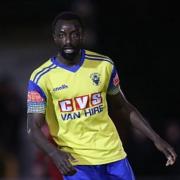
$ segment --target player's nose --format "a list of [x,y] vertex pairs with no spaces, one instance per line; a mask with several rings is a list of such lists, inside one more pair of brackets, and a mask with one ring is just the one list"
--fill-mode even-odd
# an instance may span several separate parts
[[71,43],[71,39],[70,36],[67,36],[65,41],[66,45],[69,45]]

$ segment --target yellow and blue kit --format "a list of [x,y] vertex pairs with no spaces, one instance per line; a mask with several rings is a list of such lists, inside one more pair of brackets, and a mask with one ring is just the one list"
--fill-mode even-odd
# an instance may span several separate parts
[[44,113],[49,127],[51,136],[58,146],[59,148],[72,154],[73,157],[78,160],[74,165],[97,165],[109,163],[124,159],[126,155],[119,136],[115,126],[108,114],[108,108],[106,98],[107,95],[114,95],[118,93],[120,89],[119,86],[119,78],[113,62],[109,57],[90,51],[82,49],[81,52],[81,59],[79,64],[72,66],[68,66],[59,62],[55,56],[51,58],[33,72],[31,75],[28,87],[28,94],[27,103],[28,113]]

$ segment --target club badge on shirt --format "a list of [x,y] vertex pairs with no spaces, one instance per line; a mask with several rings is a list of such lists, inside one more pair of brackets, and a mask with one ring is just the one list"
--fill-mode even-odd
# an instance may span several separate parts
[[94,73],[90,74],[90,77],[93,83],[93,85],[99,86],[97,85],[99,85],[101,81],[100,80],[100,74],[98,73]]

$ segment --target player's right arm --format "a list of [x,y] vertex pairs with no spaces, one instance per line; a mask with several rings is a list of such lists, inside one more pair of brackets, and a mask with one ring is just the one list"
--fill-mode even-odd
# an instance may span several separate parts
[[60,150],[52,143],[46,137],[43,133],[41,129],[44,125],[46,121],[45,120],[46,99],[45,94],[44,94],[42,89],[36,84],[34,84],[31,80],[29,83],[28,90],[27,111],[27,129],[28,135],[33,142],[43,151],[50,157],[60,172],[64,175],[72,175],[77,172],[76,171],[70,162],[70,160],[74,160],[70,153],[65,152]]
[[29,136],[34,143],[42,150],[52,159],[56,166],[62,174],[67,175],[72,175],[76,172],[75,170],[69,161],[70,159],[73,160],[74,160],[70,153],[65,152],[61,151],[47,139],[44,135],[41,130],[41,128],[44,124],[45,120],[44,114],[38,113],[28,113],[27,118],[28,125],[27,127],[27,131]]

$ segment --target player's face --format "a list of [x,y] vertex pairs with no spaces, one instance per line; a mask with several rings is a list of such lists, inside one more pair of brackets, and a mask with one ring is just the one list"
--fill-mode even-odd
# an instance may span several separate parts
[[79,52],[81,48],[82,40],[82,29],[78,21],[74,20],[59,20],[56,24],[54,35],[54,39],[55,43],[57,46],[62,57],[63,57],[68,60],[73,60]]

